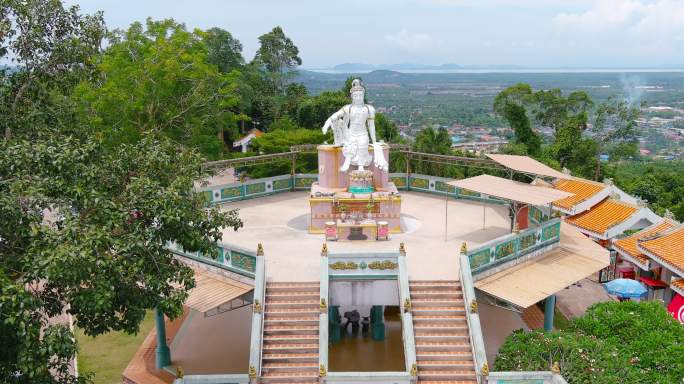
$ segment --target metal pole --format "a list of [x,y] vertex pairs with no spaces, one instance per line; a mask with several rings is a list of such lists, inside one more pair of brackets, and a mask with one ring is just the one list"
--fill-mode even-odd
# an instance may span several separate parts
[[545,300],[544,323],[544,331],[550,331],[553,329],[554,311],[556,299],[556,295],[551,295]]
[[156,362],[156,366],[159,370],[171,364],[170,350],[167,345],[166,338],[166,333],[164,317],[164,313],[156,307],[155,310],[155,316],[157,335]]
[[407,150],[406,155],[406,189],[407,191],[410,190],[410,172],[411,174],[410,164],[411,156],[409,152]]
[[447,185],[447,190],[445,193],[445,226],[444,239],[445,243],[447,241],[448,223],[448,187]]
[[292,152],[291,163],[291,190],[293,193],[296,189],[295,190],[296,178],[296,153]]
[[483,201],[482,205],[483,207],[483,228],[481,229],[485,230],[486,224],[486,205]]

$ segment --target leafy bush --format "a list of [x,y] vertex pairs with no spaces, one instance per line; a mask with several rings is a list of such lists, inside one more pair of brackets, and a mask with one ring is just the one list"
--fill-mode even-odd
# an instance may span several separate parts
[[569,383],[684,383],[684,327],[675,320],[657,302],[607,302],[593,305],[583,317],[573,320],[566,331],[544,332],[526,332],[519,330],[510,335],[499,351],[494,366],[496,371],[549,370],[553,362],[559,362],[562,374]]

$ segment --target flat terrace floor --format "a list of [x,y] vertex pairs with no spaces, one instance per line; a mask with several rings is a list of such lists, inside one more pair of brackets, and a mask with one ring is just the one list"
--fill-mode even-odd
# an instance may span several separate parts
[[[511,232],[507,206],[450,198],[446,204],[443,196],[414,192],[402,192],[402,227],[405,233],[391,234],[389,241],[348,241],[328,242],[328,252],[351,252],[398,251],[401,242],[405,243],[409,276],[413,280],[458,280],[459,272],[458,257],[461,245],[465,241],[470,248]],[[223,242],[255,250],[258,243],[262,243],[264,248],[267,281],[318,281],[320,274],[320,251],[325,240],[323,234],[308,234],[310,217],[309,192],[287,192],[259,198],[224,204],[222,210],[238,209],[245,226],[236,232],[229,228],[223,231]],[[445,219],[445,204],[447,213]]]

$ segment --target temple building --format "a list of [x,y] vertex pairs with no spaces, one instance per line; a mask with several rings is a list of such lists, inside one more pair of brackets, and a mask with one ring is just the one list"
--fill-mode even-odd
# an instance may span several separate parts
[[[210,204],[218,204],[223,209],[237,209],[245,227],[224,229],[214,257],[190,251],[171,243],[166,245],[176,258],[193,269],[197,283],[186,302],[184,315],[170,322],[161,311],[155,311],[156,325],[123,373],[124,383],[217,383],[398,383],[565,384],[558,363],[541,372],[495,372],[490,366],[504,336],[525,325],[519,314],[528,308],[543,308],[544,329],[552,330],[557,292],[611,266],[611,240],[630,230],[648,227],[663,220],[612,185],[579,180],[525,156],[489,155],[482,159],[414,152],[408,147],[375,141],[374,108],[363,103],[365,90],[359,81],[354,81],[350,93],[353,102],[333,114],[322,129],[333,129],[335,144],[292,147],[289,152],[206,163],[205,167],[218,170],[284,162],[293,164],[288,174],[236,182],[218,178],[196,186]],[[683,260],[670,244],[681,244],[684,230],[673,222],[671,228],[635,239],[634,245],[618,245],[647,256],[650,270],[657,264],[668,270],[658,276],[669,279],[673,291],[680,292]],[[412,172],[411,167],[419,163],[470,167],[480,175],[458,180]],[[297,174],[296,161],[304,154],[317,154],[317,173]],[[390,155],[403,157],[404,171],[389,173]],[[483,174],[483,170],[507,177]]]

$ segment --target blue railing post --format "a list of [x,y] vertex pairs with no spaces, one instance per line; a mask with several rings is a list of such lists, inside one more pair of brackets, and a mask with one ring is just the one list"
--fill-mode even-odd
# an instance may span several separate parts
[[554,317],[554,312],[556,299],[556,295],[551,295],[545,300],[544,323],[544,331],[550,331],[553,329]]
[[167,344],[166,339],[166,334],[164,314],[159,308],[155,308],[155,317],[157,336],[156,361],[156,368],[161,369],[171,364],[170,350]]

